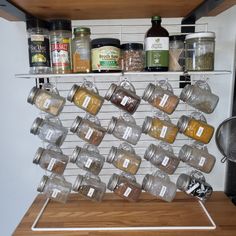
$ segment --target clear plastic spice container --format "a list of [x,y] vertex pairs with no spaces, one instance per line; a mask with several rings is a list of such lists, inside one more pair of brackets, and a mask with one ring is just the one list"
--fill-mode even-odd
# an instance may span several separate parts
[[213,190],[211,186],[211,185],[206,182],[204,176],[199,172],[195,171],[190,174],[191,175],[183,174],[182,174],[178,177],[177,182],[176,184],[178,189],[184,192],[189,195],[194,197],[202,201],[204,201],[208,199],[212,194]]
[[[41,89],[34,87],[32,88],[29,95],[27,99],[27,102],[31,104],[36,106],[38,109],[47,113],[54,116],[58,116],[62,110],[64,106],[66,101],[65,98],[61,97],[58,92],[53,85],[49,84],[44,84],[43,88]],[[47,88],[51,88],[53,90],[49,91],[47,90]]]
[[82,196],[90,200],[98,202],[102,201],[103,198],[106,191],[106,184],[100,181],[100,178],[96,176],[96,178],[92,176],[87,175],[83,176],[82,175],[78,175],[75,181],[73,186],[73,190],[77,192]]
[[172,114],[176,108],[179,102],[179,98],[175,95],[174,94],[170,84],[164,80],[160,81],[159,81],[158,85],[155,86],[154,84],[150,83],[148,85],[145,90],[143,94],[142,99],[146,101],[151,105],[168,114]]
[[106,160],[108,163],[112,163],[115,167],[130,174],[135,175],[137,172],[140,166],[141,162],[141,157],[140,157],[136,154],[134,150],[129,144],[125,143],[123,143],[117,148],[113,146],[111,148]]
[[190,34],[186,36],[185,45],[185,70],[190,71],[212,71],[214,70],[215,38],[215,33],[213,32],[200,32],[196,33]]
[[146,174],[143,180],[142,187],[145,191],[165,201],[170,202],[175,198],[176,193],[177,189],[176,185],[172,182],[170,181],[169,176],[159,171],[154,174]]
[[193,85],[188,84],[184,87],[180,95],[180,99],[185,102],[189,105],[199,110],[208,114],[212,113],[216,107],[218,103],[219,99],[219,97],[211,92],[211,90],[208,84],[204,81],[198,81]]
[[131,178],[129,178],[123,175],[113,174],[110,179],[108,184],[107,188],[112,191],[117,195],[122,198],[129,201],[138,201],[139,198],[142,191],[142,189],[141,185],[136,182],[135,177]]
[[62,145],[67,135],[68,131],[65,127],[63,127],[59,119],[58,118],[53,120],[48,118],[44,119],[37,117],[33,123],[31,128],[30,131],[32,134],[37,135],[42,140],[53,145],[60,146]]
[[117,86],[117,85],[112,83],[105,96],[105,99],[109,101],[116,106],[121,109],[131,114],[133,114],[137,109],[140,103],[141,99],[140,97],[136,95],[136,92],[134,87],[129,81],[125,80],[124,80]]
[[143,71],[144,67],[144,57],[143,44],[137,43],[127,43],[121,45],[122,55],[122,67],[123,71]]
[[77,116],[72,125],[70,129],[70,130],[72,133],[76,133],[78,137],[87,142],[93,145],[99,146],[98,145],[100,144],[104,137],[106,133],[106,129],[101,126],[98,118],[97,117],[93,117],[89,115],[86,115],[84,119],[78,116]]
[[73,85],[67,97],[67,100],[74,103],[76,106],[95,116],[98,113],[102,106],[104,101],[104,98],[99,95],[97,90],[93,83],[87,81],[81,86]]
[[179,157],[182,161],[195,168],[201,171],[206,173],[210,173],[213,168],[215,164],[216,158],[208,152],[207,148],[205,147],[198,147],[194,145],[185,145],[180,149],[179,153]]
[[41,180],[39,185],[37,189],[38,192],[42,192],[46,197],[51,199],[62,203],[66,203],[68,197],[72,189],[72,184],[66,181],[64,177],[62,176],[55,175],[51,175],[50,177],[44,175]]
[[174,155],[172,147],[166,143],[161,142],[158,146],[157,146],[153,144],[149,145],[149,146],[145,152],[144,157],[147,161],[149,161],[156,167],[170,175],[174,173],[178,167],[180,160]]
[[137,125],[136,124],[135,119],[127,113],[125,113],[120,117],[118,118],[114,117],[113,116],[108,126],[107,131],[108,134],[112,134],[117,138],[121,140],[125,141],[131,144],[136,145],[140,138],[142,131],[142,129]]
[[105,160],[105,158],[101,155],[96,147],[88,144],[84,144],[83,148],[76,146],[76,148],[74,150],[70,159],[70,162],[75,163],[78,167],[95,175],[98,175],[103,167]]

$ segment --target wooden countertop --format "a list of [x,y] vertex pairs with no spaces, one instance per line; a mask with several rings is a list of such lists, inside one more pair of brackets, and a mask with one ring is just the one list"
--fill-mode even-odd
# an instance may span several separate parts
[[[36,227],[40,228],[45,227],[53,228],[62,227],[133,227],[173,226],[210,226],[211,224],[198,202],[182,193],[178,193],[176,198],[172,203],[168,203],[158,200],[147,194],[143,193],[140,201],[136,203],[127,202],[112,194],[107,193],[102,203],[96,203],[83,199],[76,194],[71,194],[67,203],[63,204],[50,201]],[[236,208],[226,196],[221,192],[214,192],[212,198],[204,204],[216,224],[216,229],[212,230],[165,230],[139,231],[135,230],[127,231],[101,231],[52,231],[48,232],[42,231],[32,231],[31,227],[46,199],[41,194],[36,198],[31,206],[16,229],[13,235],[19,235],[23,236],[34,235],[57,235],[70,236],[74,235],[83,236],[113,236],[117,235],[136,236],[211,236],[236,236]]]

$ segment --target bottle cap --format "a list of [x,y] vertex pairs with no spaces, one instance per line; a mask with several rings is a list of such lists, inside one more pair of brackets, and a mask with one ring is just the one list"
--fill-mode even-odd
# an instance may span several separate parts
[[107,188],[112,191],[115,189],[119,180],[119,175],[115,174],[113,174],[110,179],[108,183]]
[[42,123],[43,121],[43,119],[38,117],[34,120],[34,121],[31,127],[30,132],[31,133],[35,135],[38,133],[38,129]]
[[184,147],[183,145],[179,152],[179,157],[183,162],[188,161],[191,155],[193,149],[192,147],[188,145],[184,145]]
[[46,184],[49,179],[49,177],[45,175],[44,175],[41,180],[37,188],[38,193],[39,192],[43,192],[44,189]]
[[108,163],[112,163],[114,159],[117,152],[117,148],[113,146],[112,146],[110,150],[106,160]]
[[184,115],[182,115],[178,121],[177,126],[179,128],[179,132],[182,133],[185,131],[188,126],[188,125],[190,118]]
[[143,94],[142,99],[146,101],[150,98],[153,93],[155,89],[155,85],[151,83],[149,83],[145,90]]
[[161,21],[161,16],[152,16],[152,21]]
[[189,84],[185,86],[182,90],[180,95],[180,99],[185,102],[192,96],[193,90],[193,86]]
[[55,20],[51,20],[50,23],[50,31],[58,30],[67,31],[71,31],[72,29],[71,20],[63,19],[53,19]]
[[27,30],[33,28],[40,28],[49,29],[49,22],[42,20],[41,20],[37,18],[33,17],[29,16],[31,17],[27,17],[26,22],[26,26]]
[[34,164],[38,164],[43,153],[45,149],[40,147],[39,147],[35,154],[33,161]]
[[28,103],[33,104],[34,103],[34,99],[36,95],[39,90],[38,88],[34,87],[33,87],[30,92],[28,97],[27,100]]
[[116,117],[112,117],[112,118],[109,124],[107,129],[107,133],[110,134],[112,133],[115,127],[117,122],[117,118]]
[[70,159],[71,164],[72,163],[75,163],[77,159],[80,152],[81,152],[82,148],[81,148],[78,146],[76,146],[72,153],[72,155]]
[[178,177],[177,181],[176,186],[177,184],[177,188],[182,191],[186,191],[188,187],[190,180],[190,176],[189,176],[186,174],[182,174]]
[[84,177],[82,175],[78,175],[74,183],[72,188],[73,188],[74,191],[78,191],[82,182]]
[[83,119],[79,116],[77,116],[72,125],[70,129],[71,132],[74,133],[76,132]]
[[113,83],[112,83],[109,88],[106,94],[105,95],[105,99],[109,101],[115,91],[117,87],[117,85]]
[[152,118],[148,116],[147,116],[144,121],[143,125],[142,126],[142,132],[146,134],[148,133],[152,126]]
[[144,159],[145,159],[149,161],[154,155],[157,147],[153,144],[150,144],[146,151],[145,150]]
[[69,92],[67,96],[67,100],[71,102],[73,101],[73,98],[76,92],[79,87],[80,86],[78,86],[75,84],[74,84]]
[[85,34],[91,34],[90,28],[84,27],[76,27],[78,28],[74,28],[74,34],[84,33]]

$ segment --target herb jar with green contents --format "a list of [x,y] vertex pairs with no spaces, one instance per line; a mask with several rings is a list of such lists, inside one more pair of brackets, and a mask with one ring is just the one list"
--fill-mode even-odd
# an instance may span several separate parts
[[197,32],[199,33],[195,33],[187,35],[185,41],[185,70],[188,71],[213,71],[214,69],[215,44],[215,33],[213,32]]

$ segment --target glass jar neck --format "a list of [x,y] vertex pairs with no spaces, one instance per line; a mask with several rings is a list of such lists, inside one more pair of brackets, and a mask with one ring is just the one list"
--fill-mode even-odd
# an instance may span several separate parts
[[161,25],[161,20],[152,20],[152,26],[156,27],[160,27]]

